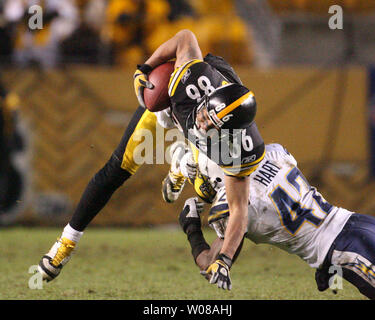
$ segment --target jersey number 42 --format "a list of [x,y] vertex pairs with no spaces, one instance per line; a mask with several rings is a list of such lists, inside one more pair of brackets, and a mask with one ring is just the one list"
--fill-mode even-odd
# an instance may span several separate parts
[[[292,198],[292,197],[284,188],[279,185],[270,195],[271,198],[280,216],[283,225],[290,234],[295,235],[304,223],[307,222],[318,228],[321,223],[322,223],[325,217],[321,218],[314,214],[314,208],[304,208],[299,201]],[[291,186],[301,195],[301,185],[297,180],[300,176],[302,183],[305,183],[309,190],[314,189],[312,196],[319,208],[325,215],[329,214],[333,207],[331,204],[322,199],[321,195],[317,194],[315,188],[312,188],[297,167],[294,167],[288,174],[286,178],[288,185]]]

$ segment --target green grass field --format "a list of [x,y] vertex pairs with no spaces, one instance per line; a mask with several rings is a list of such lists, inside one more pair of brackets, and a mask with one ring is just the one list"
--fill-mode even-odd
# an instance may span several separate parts
[[[246,241],[241,255],[232,269],[233,288],[231,292],[219,290],[216,286],[210,284],[199,274],[198,269],[193,262],[185,236],[178,228],[152,229],[104,229],[88,228],[83,236],[71,261],[66,265],[58,278],[49,283],[45,283],[42,289],[29,289],[29,280],[32,274],[28,273],[30,266],[37,264],[42,255],[46,253],[63,228],[5,228],[0,230],[0,300],[12,299],[33,300],[82,299],[86,300],[127,299],[135,300],[164,299],[185,300],[208,299],[212,300],[285,299],[365,299],[347,282],[343,281],[343,288],[336,296],[331,292],[320,293],[316,288],[314,277],[314,270],[297,257],[288,254],[270,246],[262,245],[254,245],[250,241]],[[213,240],[214,233],[206,229],[207,240]]]

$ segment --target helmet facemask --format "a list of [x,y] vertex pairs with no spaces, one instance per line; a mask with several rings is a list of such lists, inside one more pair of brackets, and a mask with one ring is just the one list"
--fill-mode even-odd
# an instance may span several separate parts
[[[208,113],[207,106],[209,100],[209,96],[205,95],[202,99],[202,101],[196,110],[195,114],[194,127],[194,131],[196,132],[199,139],[210,139],[212,143],[213,141],[218,140],[219,136],[220,129],[216,126],[214,122]],[[207,127],[205,128],[201,127],[203,123]],[[199,118],[203,120],[199,121]]]
[[[202,99],[202,101],[196,109],[194,116],[195,119],[194,124],[194,132],[199,140],[210,140],[210,146],[218,143],[221,141],[231,141],[235,140],[237,136],[241,134],[242,129],[221,129],[218,122],[221,120],[216,119],[216,115],[209,113],[208,106],[210,95],[205,95]],[[211,122],[208,124],[209,128],[207,131],[198,123],[198,115],[206,121]]]

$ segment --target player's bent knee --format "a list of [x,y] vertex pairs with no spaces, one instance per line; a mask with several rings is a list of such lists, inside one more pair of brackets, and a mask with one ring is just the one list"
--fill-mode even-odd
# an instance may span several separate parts
[[128,171],[121,168],[121,161],[116,155],[112,155],[111,157],[104,166],[95,176],[95,180],[96,180],[102,183],[107,187],[111,189],[116,189],[120,187],[131,175]]

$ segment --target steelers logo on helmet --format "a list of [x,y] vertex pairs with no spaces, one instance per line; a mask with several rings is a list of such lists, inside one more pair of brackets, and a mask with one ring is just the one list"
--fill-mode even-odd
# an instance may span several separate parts
[[224,129],[240,129],[248,127],[254,120],[256,113],[256,103],[254,95],[248,88],[238,84],[229,84],[219,88],[209,95],[205,103],[205,107],[207,108],[207,113],[210,119],[217,128]]

